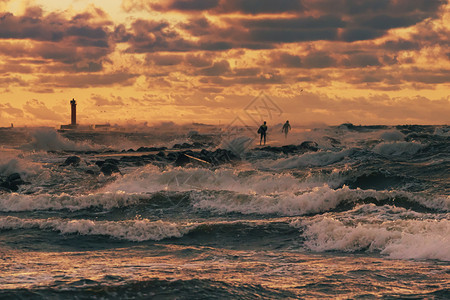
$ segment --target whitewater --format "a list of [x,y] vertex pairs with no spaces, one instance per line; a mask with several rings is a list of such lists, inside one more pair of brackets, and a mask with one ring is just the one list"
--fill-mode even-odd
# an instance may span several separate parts
[[450,127],[410,125],[392,126],[359,126],[344,124],[339,126],[294,129],[286,138],[281,133],[281,125],[272,126],[268,133],[268,144],[260,147],[258,139],[242,130],[230,134],[214,126],[180,127],[170,131],[147,127],[132,131],[57,131],[51,128],[13,128],[0,130],[0,299],[52,299],[56,298],[91,299],[363,299],[450,299]]

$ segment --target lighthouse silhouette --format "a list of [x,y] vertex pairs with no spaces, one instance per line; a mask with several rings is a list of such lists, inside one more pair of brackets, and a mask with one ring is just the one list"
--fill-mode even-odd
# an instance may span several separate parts
[[77,125],[76,120],[76,103],[75,99],[73,99],[70,101],[71,107],[71,124],[72,126],[76,126]]

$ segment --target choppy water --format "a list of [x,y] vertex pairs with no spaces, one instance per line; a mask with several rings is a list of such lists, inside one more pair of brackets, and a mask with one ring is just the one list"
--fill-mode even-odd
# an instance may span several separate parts
[[[14,192],[4,189],[0,193],[0,298],[100,298],[205,299],[348,298],[363,299],[386,298],[407,298],[450,299],[450,130],[449,126],[382,126],[364,127],[348,125],[293,132],[287,140],[269,131],[270,146],[298,145],[305,141],[317,142],[317,149],[283,153],[279,148],[259,150],[255,142],[242,137],[225,141],[216,130],[193,135],[183,132],[154,134],[150,132],[128,133],[58,132],[46,129],[14,129],[0,131],[0,183],[16,172],[25,182]],[[195,162],[177,168],[171,160],[160,159],[133,161],[129,157],[141,157],[144,153],[124,151],[141,147],[168,147],[162,152],[179,154],[181,150],[169,150],[176,143],[199,141],[209,141],[209,151],[219,148],[239,149],[240,160],[218,164]],[[105,176],[97,163],[108,158],[118,159],[120,172]],[[65,159],[76,154],[80,159],[80,164],[64,165]]]

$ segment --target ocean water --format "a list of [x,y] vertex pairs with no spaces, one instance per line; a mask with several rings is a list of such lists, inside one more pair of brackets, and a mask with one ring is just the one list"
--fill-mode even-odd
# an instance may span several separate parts
[[[129,132],[58,132],[52,129],[0,129],[0,181],[5,186],[9,176],[21,176],[17,188],[0,188],[0,299],[309,299],[326,298],[349,299],[450,299],[450,126],[358,126],[344,124],[339,126],[295,130],[285,139],[276,127],[268,133],[268,147],[259,147],[259,141],[250,136],[231,136],[211,127],[194,132],[181,129],[163,132],[151,129]],[[227,149],[230,159],[209,161],[198,153],[212,151]],[[117,167],[110,175],[101,170],[106,161]],[[202,160],[190,158],[179,164],[172,159],[185,154]],[[74,163],[65,163],[68,158],[76,156]],[[307,141],[308,147],[295,147]]]

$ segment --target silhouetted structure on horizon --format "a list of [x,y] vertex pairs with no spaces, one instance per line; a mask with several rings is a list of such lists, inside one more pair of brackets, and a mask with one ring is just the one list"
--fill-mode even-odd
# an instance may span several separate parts
[[76,102],[74,98],[70,101],[71,107],[71,124],[65,125],[61,125],[60,130],[67,130],[76,129],[78,126],[76,120]]
[[72,126],[76,126],[77,125],[76,120],[76,102],[74,98],[70,101],[71,107],[71,124]]

